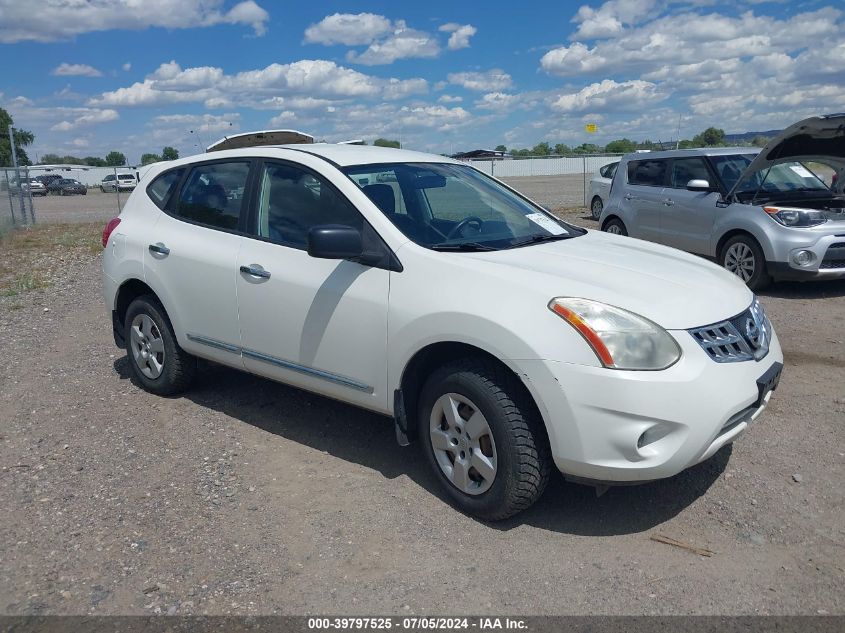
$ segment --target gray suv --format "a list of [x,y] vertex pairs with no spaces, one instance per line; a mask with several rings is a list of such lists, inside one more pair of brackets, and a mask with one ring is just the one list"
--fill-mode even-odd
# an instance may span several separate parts
[[845,195],[835,178],[845,167],[845,114],[809,118],[786,129],[764,148],[712,148],[631,154],[622,159],[612,183],[609,198],[599,220],[602,230],[661,243],[714,259],[744,280],[751,289],[759,289],[773,279],[845,279]]

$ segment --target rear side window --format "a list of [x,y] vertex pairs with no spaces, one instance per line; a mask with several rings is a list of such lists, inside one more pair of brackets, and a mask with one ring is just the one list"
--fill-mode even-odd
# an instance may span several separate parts
[[607,178],[612,179],[614,176],[619,163],[615,162],[604,166],[600,168],[599,172],[601,176]]
[[175,208],[175,215],[180,218],[221,229],[234,230],[238,228],[242,209],[247,178],[250,166],[248,162],[231,162],[200,165],[192,169],[181,189],[178,202]]
[[173,190],[179,181],[183,172],[183,169],[175,169],[160,175],[151,182],[147,189],[148,196],[159,208],[164,209],[168,199]]
[[665,177],[667,169],[667,160],[644,160],[640,161],[633,161],[628,164],[628,184],[651,186],[663,186],[665,182]]
[[685,158],[681,159],[675,159],[673,163],[671,179],[671,188],[685,189],[689,180],[702,180],[709,181],[711,178],[704,159],[700,158]]

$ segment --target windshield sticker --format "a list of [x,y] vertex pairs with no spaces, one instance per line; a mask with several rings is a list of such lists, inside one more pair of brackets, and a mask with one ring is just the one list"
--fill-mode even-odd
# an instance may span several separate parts
[[535,213],[524,216],[529,220],[554,235],[561,235],[568,234],[568,232],[554,220],[542,213]]
[[790,165],[790,168],[798,175],[803,178],[812,178],[814,177],[812,173],[802,165]]

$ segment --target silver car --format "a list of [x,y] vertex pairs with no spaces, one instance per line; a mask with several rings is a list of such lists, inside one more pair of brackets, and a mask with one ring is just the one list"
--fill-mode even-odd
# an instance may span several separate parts
[[603,231],[654,241],[711,258],[744,280],[752,290],[762,288],[773,279],[845,279],[845,196],[834,177],[845,169],[845,114],[810,118],[790,126],[763,148],[712,148],[632,154],[623,158],[615,175],[608,200],[599,220]]

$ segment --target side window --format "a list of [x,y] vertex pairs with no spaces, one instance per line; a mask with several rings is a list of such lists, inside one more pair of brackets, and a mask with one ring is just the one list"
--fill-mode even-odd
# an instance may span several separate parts
[[665,177],[667,166],[667,160],[644,160],[640,161],[634,161],[628,164],[628,184],[651,186],[663,186],[665,181]]
[[163,173],[154,179],[147,188],[147,193],[150,198],[159,208],[163,209],[171,193],[180,180],[183,171],[181,168]]
[[673,163],[671,181],[671,187],[678,189],[685,189],[688,182],[695,179],[710,181],[711,177],[708,171],[705,161],[701,158],[685,158],[681,159],[675,159]]
[[308,233],[312,227],[330,224],[346,225],[363,230],[363,218],[350,202],[340,195],[320,177],[310,172],[292,165],[268,163],[263,168],[259,183],[258,218],[258,235],[276,243],[300,249],[306,249]]
[[200,165],[192,169],[182,187],[175,211],[175,216],[218,228],[233,230],[238,228],[247,177],[249,172],[249,162],[232,162]]

